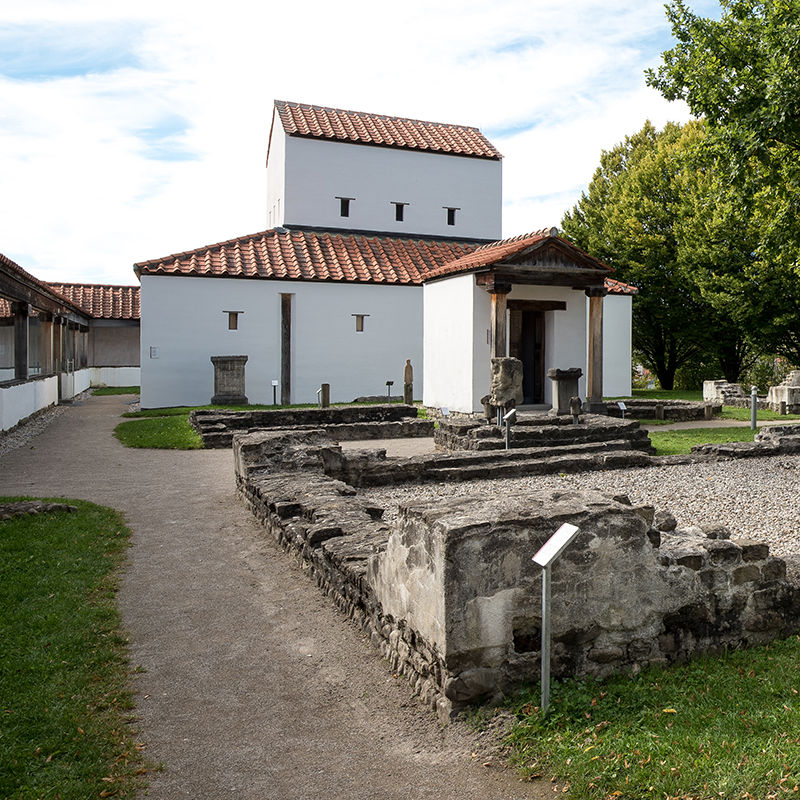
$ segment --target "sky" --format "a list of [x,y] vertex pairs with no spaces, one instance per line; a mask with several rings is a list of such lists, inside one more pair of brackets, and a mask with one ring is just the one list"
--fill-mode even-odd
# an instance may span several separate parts
[[[478,127],[503,155],[504,237],[559,225],[565,211],[578,202],[599,163],[600,155],[651,120],[657,127],[691,118],[684,103],[669,103],[645,84],[644,69],[659,66],[661,53],[673,45],[670,28],[661,0],[474,0],[385,3],[374,0],[225,0],[138,0],[134,3],[117,0],[0,0],[0,252],[43,281],[136,284],[132,264],[267,229],[265,157],[274,99]],[[720,17],[717,0],[690,0],[690,7],[700,15]]]

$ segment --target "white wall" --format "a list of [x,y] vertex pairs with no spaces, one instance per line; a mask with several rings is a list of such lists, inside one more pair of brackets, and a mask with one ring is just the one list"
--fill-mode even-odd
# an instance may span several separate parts
[[267,227],[272,228],[284,225],[285,199],[285,147],[286,137],[277,114],[273,112],[273,126],[269,144],[267,170]]
[[141,371],[139,367],[93,367],[89,369],[90,375],[90,382],[92,387],[101,386],[115,387],[128,386],[138,386],[140,383],[140,375]]
[[58,402],[58,378],[54,376],[43,379],[29,381],[24,383],[6,387],[0,386],[0,430],[5,431],[33,414]]
[[[292,293],[292,403],[314,403],[321,383],[330,383],[333,402],[350,402],[358,396],[385,394],[387,380],[394,380],[393,394],[401,395],[405,361],[410,358],[415,369],[415,396],[422,396],[422,287],[165,276],[143,276],[141,283],[142,324],[141,401],[144,408],[208,404],[214,392],[213,355],[247,355],[245,392],[251,403],[273,403],[272,380],[281,380],[281,293]],[[227,311],[239,311],[239,330],[229,331]],[[366,314],[364,332],[356,332],[354,314]],[[157,348],[158,358],[151,358],[151,347]]]
[[632,340],[632,297],[628,295],[609,295],[604,298],[603,329],[603,395],[612,397],[630,396],[632,388],[631,366]]
[[[281,212],[274,223],[393,232],[408,234],[499,239],[502,234],[502,166],[501,161],[287,136],[273,133],[272,148],[280,138],[285,139],[285,176],[271,173],[280,171],[280,148],[270,153],[268,169],[268,208],[273,209],[281,199]],[[340,217],[340,203],[337,197],[355,198],[350,204],[350,217]],[[455,226],[448,226],[445,206],[458,208]],[[396,222],[394,202],[406,203],[403,222]]]
[[424,285],[424,357],[424,384],[423,405],[433,407],[446,407],[454,411],[469,412],[473,410],[474,341],[476,337],[474,325],[475,282],[474,275],[468,274],[430,283]]

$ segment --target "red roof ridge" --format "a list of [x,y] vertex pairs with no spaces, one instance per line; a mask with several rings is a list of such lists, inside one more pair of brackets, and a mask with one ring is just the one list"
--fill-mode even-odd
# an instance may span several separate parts
[[327,107],[279,100],[274,100],[274,106],[285,133],[312,138],[333,139],[404,149],[422,150],[493,159],[502,159],[501,155],[478,128],[467,126]]

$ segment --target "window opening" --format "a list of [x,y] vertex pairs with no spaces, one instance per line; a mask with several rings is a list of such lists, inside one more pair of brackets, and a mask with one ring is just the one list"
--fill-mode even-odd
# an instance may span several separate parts
[[393,201],[392,203],[395,207],[395,220],[399,222],[404,221],[404,207],[408,205],[408,203],[396,202]]
[[340,217],[350,217],[350,203],[355,200],[355,198],[345,197],[341,197],[337,196],[336,199],[340,200]]
[[238,311],[223,311],[228,314],[228,330],[238,330],[238,315],[244,312]]
[[456,222],[456,212],[461,209],[457,207],[444,207],[447,213],[447,225],[451,226],[455,226]]
[[370,315],[368,314],[352,314],[351,316],[355,317],[355,328],[356,332],[364,332],[364,319]]

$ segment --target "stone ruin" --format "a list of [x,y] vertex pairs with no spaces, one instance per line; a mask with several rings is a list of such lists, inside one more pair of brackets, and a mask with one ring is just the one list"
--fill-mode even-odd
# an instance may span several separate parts
[[579,525],[580,534],[553,567],[551,673],[557,677],[605,676],[615,672],[635,673],[650,666],[675,664],[703,654],[766,643],[800,630],[800,592],[797,563],[770,556],[768,545],[746,539],[733,540],[722,526],[677,528],[671,514],[645,506],[633,506],[627,498],[591,491],[529,492],[509,497],[478,496],[403,504],[396,524],[383,521],[384,510],[358,495],[358,485],[369,485],[371,469],[380,469],[381,459],[362,454],[359,470],[344,470],[342,448],[320,431],[294,432],[268,431],[234,435],[237,490],[255,515],[283,547],[295,553],[303,567],[346,614],[363,627],[394,669],[406,675],[420,696],[446,720],[472,700],[493,698],[540,678],[541,576],[531,557],[564,521]]
[[[800,414],[800,370],[793,370],[780,385],[770,387],[766,396],[760,396],[757,401],[757,410],[768,410],[781,414]],[[703,381],[703,392],[704,400],[718,402],[728,406],[750,408],[752,402],[750,394],[745,392],[741,384],[719,380],[715,381]]]
[[779,413],[796,414],[800,413],[800,370],[793,370],[781,384],[777,386],[770,387],[767,395],[766,402],[771,410]]

